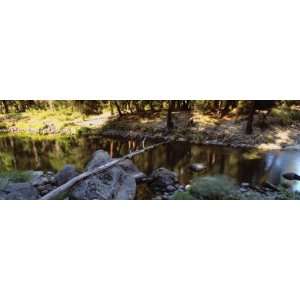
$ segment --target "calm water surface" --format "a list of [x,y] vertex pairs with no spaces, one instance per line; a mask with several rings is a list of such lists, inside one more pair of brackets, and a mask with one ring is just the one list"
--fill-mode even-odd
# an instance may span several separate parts
[[[155,168],[165,167],[176,172],[181,183],[188,184],[197,173],[192,173],[189,168],[191,163],[205,163],[208,167],[205,175],[225,174],[235,179],[238,183],[247,182],[258,184],[266,180],[276,184],[280,183],[282,172],[295,172],[300,174],[300,152],[292,151],[272,151],[265,153],[260,153],[254,150],[245,150],[211,146],[202,146],[179,142],[164,145],[135,157],[134,161],[140,170],[149,175]],[[86,164],[91,158],[94,151],[101,149],[107,151],[114,158],[122,156],[141,147],[138,142],[121,139],[111,139],[100,137],[93,137],[71,138],[60,140],[33,140],[29,138],[12,137],[2,136],[0,140],[0,171],[17,170],[33,170],[56,171],[62,169],[65,164],[74,164],[78,169],[83,170]],[[139,198],[146,198],[147,192],[139,188]],[[293,189],[300,191],[300,182],[293,182]]]

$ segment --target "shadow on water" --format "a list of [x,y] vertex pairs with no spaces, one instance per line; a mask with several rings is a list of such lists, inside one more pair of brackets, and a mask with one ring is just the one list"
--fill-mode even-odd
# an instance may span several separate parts
[[[192,172],[189,167],[193,163],[205,163],[208,168],[202,175],[210,175],[225,174],[235,179],[238,183],[247,182],[258,184],[266,180],[276,184],[280,183],[282,172],[295,172],[300,174],[300,152],[292,151],[271,151],[263,154],[253,150],[244,150],[213,146],[202,146],[179,142],[173,142],[159,147],[135,157],[134,161],[140,170],[149,175],[155,168],[165,167],[176,172],[182,184],[188,184],[194,176],[200,175]],[[113,158],[122,156],[141,147],[140,143],[132,140],[118,139],[111,139],[100,137],[87,137],[50,140],[35,140],[28,138],[2,136],[0,140],[0,171],[19,170],[33,170],[56,171],[61,170],[65,164],[74,164],[79,170],[83,170],[93,153],[97,150],[106,150]],[[294,190],[300,190],[300,183],[293,182]]]

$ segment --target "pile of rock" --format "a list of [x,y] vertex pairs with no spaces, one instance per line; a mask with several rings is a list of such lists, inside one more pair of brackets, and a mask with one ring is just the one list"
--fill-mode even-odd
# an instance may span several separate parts
[[55,174],[52,172],[48,172],[36,171],[38,172],[34,172],[32,180],[29,182],[33,185],[32,186],[36,188],[40,196],[43,196],[51,191],[57,187],[56,179],[55,178]]
[[179,184],[176,173],[169,170],[165,168],[159,168],[152,172],[149,185],[152,191],[154,192],[155,196],[154,200],[161,200],[159,199],[167,200],[171,198],[173,194],[177,191],[183,190],[185,188]]

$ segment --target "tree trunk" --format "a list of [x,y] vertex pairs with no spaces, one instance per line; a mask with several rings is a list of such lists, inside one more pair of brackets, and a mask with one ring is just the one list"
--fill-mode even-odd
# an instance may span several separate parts
[[169,99],[168,107],[167,122],[167,128],[170,130],[174,128],[174,124],[172,118],[172,114],[174,107],[174,101],[170,100]]
[[117,109],[119,116],[120,117],[124,116],[123,115],[123,114],[118,103],[117,102],[116,100],[114,103]]
[[253,120],[256,109],[256,101],[252,101],[251,106],[251,108],[248,118],[246,130],[246,134],[252,134],[253,130]]
[[2,102],[3,104],[5,113],[8,114],[9,112],[9,108],[7,102],[7,100],[3,100]]

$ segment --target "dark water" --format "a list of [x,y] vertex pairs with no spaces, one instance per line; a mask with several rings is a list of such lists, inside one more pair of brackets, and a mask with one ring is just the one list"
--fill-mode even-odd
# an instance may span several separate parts
[[[163,145],[153,150],[135,157],[134,161],[141,171],[149,174],[155,169],[161,167],[165,167],[174,171],[178,174],[179,181],[184,184],[188,184],[197,173],[192,173],[189,168],[191,163],[203,163],[209,167],[204,174],[225,174],[235,179],[238,183],[247,182],[258,184],[266,180],[276,184],[280,183],[282,173],[287,172],[294,172],[300,174],[300,152],[292,151],[281,152],[279,151],[271,151],[264,154],[254,150],[245,150],[222,147],[210,146],[202,146],[179,142],[175,142],[169,144]],[[119,139],[111,139],[100,137],[71,138],[59,140],[33,140],[29,138],[22,138],[2,136],[0,139],[0,171],[15,170],[38,170],[57,171],[63,168],[64,164],[74,164],[77,168],[82,170],[90,159],[94,151],[101,149],[109,152],[112,157],[116,158],[124,155],[131,151],[137,150],[141,146],[138,142]],[[138,196],[140,198],[146,198],[148,192],[141,187]],[[293,183],[293,188],[300,191],[300,183]]]

